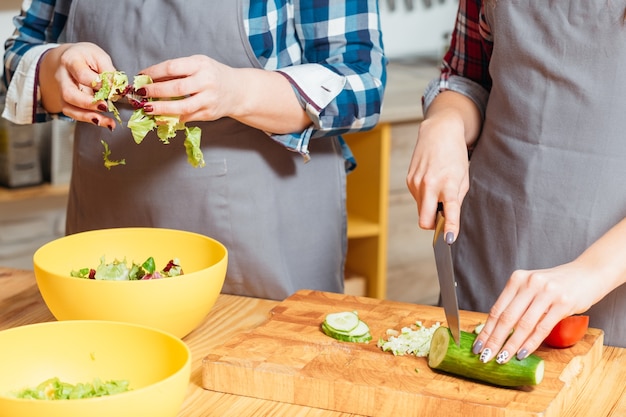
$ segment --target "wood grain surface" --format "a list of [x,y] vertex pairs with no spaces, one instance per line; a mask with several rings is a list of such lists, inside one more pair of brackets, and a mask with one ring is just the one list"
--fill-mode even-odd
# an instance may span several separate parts
[[[545,379],[537,386],[512,389],[496,387],[433,371],[428,367],[426,358],[412,356],[395,356],[378,348],[375,342],[391,328],[399,330],[420,320],[427,327],[437,322],[446,323],[442,308],[306,290],[296,293],[273,308],[269,319],[257,328],[237,334],[220,346],[207,352],[202,364],[202,386],[209,390],[357,414],[381,416],[462,416],[466,417],[505,416],[559,416],[573,402],[591,373],[601,360],[603,332],[591,328],[585,337],[571,349],[540,348],[536,353],[546,361]],[[367,344],[339,342],[322,334],[319,326],[329,312],[354,310],[369,324],[374,340]],[[486,314],[461,311],[461,329],[471,332],[478,323],[485,321]]]

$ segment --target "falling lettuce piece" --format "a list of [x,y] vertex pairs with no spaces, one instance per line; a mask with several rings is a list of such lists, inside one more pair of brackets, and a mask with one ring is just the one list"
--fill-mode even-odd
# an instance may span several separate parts
[[110,148],[109,147],[107,143],[103,140],[101,140],[101,142],[104,148],[103,155],[104,164],[107,169],[109,169],[114,166],[121,165],[125,165],[125,159],[123,159],[115,161],[109,159],[111,154]]

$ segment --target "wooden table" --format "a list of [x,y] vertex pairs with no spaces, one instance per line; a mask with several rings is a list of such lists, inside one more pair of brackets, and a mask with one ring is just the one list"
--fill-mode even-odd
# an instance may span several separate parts
[[[278,302],[274,301],[229,295],[220,295],[216,304],[201,326],[183,339],[190,347],[192,354],[192,373],[186,398],[178,417],[240,417],[269,415],[279,417],[346,417],[355,415],[330,411],[209,391],[201,388],[201,360],[210,349],[220,345],[228,338],[237,333],[254,328],[266,320],[269,312]],[[564,415],[568,417],[626,417],[626,349],[605,347],[602,361],[593,374],[575,403],[571,404]],[[23,325],[54,320],[39,294],[33,272],[0,267],[0,330]]]

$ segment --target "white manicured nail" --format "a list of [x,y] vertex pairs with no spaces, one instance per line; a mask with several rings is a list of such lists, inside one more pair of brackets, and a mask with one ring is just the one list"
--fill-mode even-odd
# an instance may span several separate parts
[[488,362],[491,358],[491,355],[492,353],[490,348],[485,348],[482,352],[480,356],[479,360],[484,363]]
[[502,364],[508,359],[509,355],[509,354],[506,350],[502,350],[497,356],[496,361],[498,364]]

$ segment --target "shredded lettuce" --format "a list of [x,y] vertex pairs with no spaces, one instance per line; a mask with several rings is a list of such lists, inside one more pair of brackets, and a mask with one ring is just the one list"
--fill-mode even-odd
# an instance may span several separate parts
[[20,391],[10,394],[13,398],[44,400],[56,400],[79,399],[99,397],[125,392],[130,390],[128,380],[115,380],[105,381],[95,378],[92,383],[78,383],[75,385],[62,381],[57,377],[46,380],[33,388],[26,388]]
[[141,265],[134,262],[129,266],[126,259],[121,260],[115,259],[113,262],[107,263],[105,257],[101,256],[98,268],[83,268],[71,271],[69,276],[80,278],[115,281],[156,279],[161,278],[173,277],[183,275],[183,271],[179,260],[175,258],[169,261],[165,267],[161,270],[157,270],[154,258],[149,256]]
[[[126,96],[135,109],[128,121],[127,126],[131,131],[134,141],[139,145],[148,133],[156,129],[157,138],[164,144],[169,144],[171,139],[175,137],[178,131],[184,131],[185,135],[184,143],[188,162],[194,167],[204,167],[205,163],[200,145],[201,135],[201,129],[197,127],[188,128],[185,124],[180,121],[180,117],[175,115],[147,115],[142,107],[153,99],[137,99],[132,92],[154,81],[149,76],[141,74],[134,76],[132,87],[128,85],[128,79],[125,73],[121,71],[113,72],[103,72],[93,83],[94,88],[100,83],[101,87],[94,95],[94,101],[104,100],[107,102],[108,110],[112,112],[117,120],[122,123],[118,110],[114,102]],[[118,165],[125,164],[125,160],[117,161],[109,160],[110,152],[107,145],[103,142],[105,149],[104,159],[107,169]]]
[[436,329],[441,326],[440,322],[436,323],[429,328],[424,327],[421,321],[417,321],[414,327],[404,327],[399,334],[396,330],[391,329],[387,331],[388,337],[387,341],[381,338],[376,345],[384,351],[390,351],[397,356],[412,354],[418,357],[424,357],[428,355],[433,334]]

